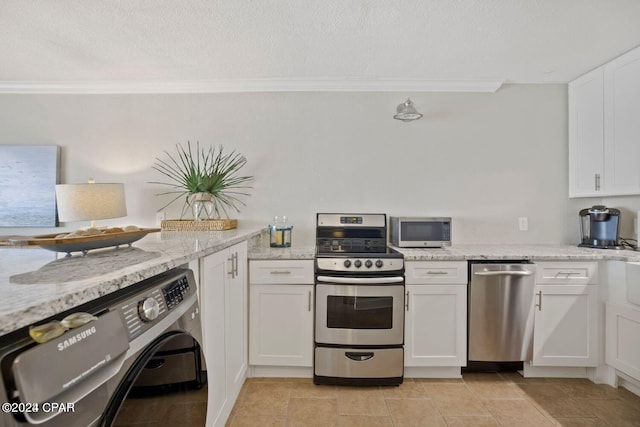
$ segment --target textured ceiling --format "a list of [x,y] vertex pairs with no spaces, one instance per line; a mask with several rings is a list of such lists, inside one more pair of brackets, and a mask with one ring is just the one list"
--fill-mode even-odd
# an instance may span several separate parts
[[640,0],[162,0],[0,0],[0,80],[3,84],[56,82],[154,82],[262,79],[334,79],[350,82],[381,79],[418,80],[498,80],[513,83],[564,83],[640,44]]

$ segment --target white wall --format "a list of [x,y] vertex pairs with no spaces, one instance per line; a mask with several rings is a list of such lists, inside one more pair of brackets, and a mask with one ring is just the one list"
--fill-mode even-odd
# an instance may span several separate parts
[[[566,85],[507,85],[494,94],[430,93],[410,94],[424,118],[407,124],[392,119],[396,105],[405,100],[408,94],[388,93],[281,93],[174,95],[0,95],[0,144],[56,144],[62,147],[62,183],[83,182],[91,175],[99,182],[125,182],[129,218],[106,221],[102,224],[155,226],[155,213],[168,199],[155,196],[163,188],[147,183],[163,177],[151,169],[155,157],[187,140],[224,145],[243,153],[249,161],[245,172],[256,176],[251,196],[238,218],[256,220],[268,224],[273,215],[288,215],[294,225],[293,243],[312,243],[316,211],[384,212],[390,215],[442,215],[453,216],[453,243],[576,243],[578,239],[577,209],[593,204],[593,200],[567,198],[567,108]],[[0,234],[43,234],[47,229],[0,229]],[[519,216],[528,216],[530,231],[518,232]],[[179,216],[180,206],[174,205],[166,214],[170,218]],[[87,224],[63,224],[65,229],[74,229]]]

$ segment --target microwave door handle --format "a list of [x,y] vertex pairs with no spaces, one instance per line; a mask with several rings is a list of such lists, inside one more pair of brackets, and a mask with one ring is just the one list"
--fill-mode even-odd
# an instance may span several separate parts
[[364,278],[360,277],[339,277],[321,276],[317,276],[317,282],[331,283],[340,284],[389,284],[402,283],[404,282],[404,278],[400,276],[386,277],[368,277]]

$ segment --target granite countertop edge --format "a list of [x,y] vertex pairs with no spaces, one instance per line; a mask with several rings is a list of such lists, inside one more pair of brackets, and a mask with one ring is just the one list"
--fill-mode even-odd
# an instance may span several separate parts
[[[471,244],[467,245],[458,245],[442,248],[406,248],[392,247],[403,254],[405,261],[457,261],[480,260],[521,260],[544,261],[602,261],[613,260],[629,262],[640,262],[640,252],[629,250],[611,250],[584,248],[570,245],[530,245]],[[315,246],[300,246],[299,247],[283,248],[258,247],[253,249],[248,256],[250,260],[313,260],[315,255]]]
[[[82,278],[63,283],[58,279],[48,280],[44,272],[42,282],[32,284],[26,283],[15,285],[8,283],[0,283],[13,289],[5,289],[3,296],[6,301],[0,305],[0,337],[27,326],[41,321],[109,294],[136,284],[141,281],[177,267],[187,264],[191,261],[220,251],[244,241],[249,242],[249,251],[253,245],[260,245],[260,239],[264,232],[264,227],[250,227],[241,229],[219,232],[184,232],[162,231],[155,240],[151,234],[128,248],[92,252],[84,259],[88,262],[94,262],[103,258],[98,265],[108,264],[112,258],[131,256],[133,260],[121,268],[107,270],[98,276]],[[75,268],[83,262],[81,257],[75,257]],[[21,249],[14,249],[16,256],[19,260]],[[136,263],[136,257],[151,258]],[[25,273],[37,276],[40,270]],[[61,263],[65,260],[59,259],[52,263]],[[64,275],[54,270],[55,276]],[[150,253],[154,254],[154,259],[146,255]],[[42,249],[29,249],[33,250],[46,252]],[[15,300],[9,300],[13,293]]]
[[[133,247],[130,261],[123,268],[112,268],[111,259],[119,256],[121,260],[128,256],[126,249],[102,255],[93,255],[86,260],[105,258],[99,266],[105,265],[105,271],[98,276],[68,281],[43,281],[38,284],[12,285],[14,290],[5,290],[3,297],[11,296],[15,298],[0,305],[0,336],[51,317],[174,268],[187,264],[191,261],[214,253],[244,241],[248,241],[248,260],[314,260],[315,246],[296,246],[288,248],[269,248],[265,228],[256,226],[225,232],[163,232],[155,240],[147,236]],[[588,261],[613,260],[629,262],[640,262],[640,252],[625,250],[603,250],[583,248],[567,245],[494,245],[455,245],[450,247],[434,249],[418,248],[394,248],[404,254],[405,261],[459,261],[492,259],[496,260],[525,259],[536,261]],[[55,270],[51,271],[59,275],[66,270]],[[82,258],[76,258],[76,262],[82,265]],[[37,269],[26,274],[39,274]],[[147,259],[138,261],[139,256]]]

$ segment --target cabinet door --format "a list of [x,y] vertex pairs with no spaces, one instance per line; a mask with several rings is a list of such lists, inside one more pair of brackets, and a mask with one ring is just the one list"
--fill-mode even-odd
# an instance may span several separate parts
[[597,285],[545,285],[536,287],[535,301],[534,346],[533,365],[540,366],[576,367],[589,366],[597,366],[598,359],[597,350]]
[[235,398],[242,386],[246,377],[248,353],[247,351],[248,319],[247,307],[248,303],[248,287],[246,279],[247,251],[247,243],[243,242],[230,248],[227,255],[227,266],[225,286],[225,337],[227,376],[227,385],[229,394]]
[[247,363],[247,297],[246,268],[247,249],[246,241],[203,258],[200,262],[200,303],[202,316],[203,348],[208,376],[208,394],[207,425],[224,425],[229,415],[246,377]]
[[293,366],[312,367],[313,338],[313,285],[257,285],[251,284],[250,289],[250,365]]
[[614,304],[607,304],[606,309],[606,363],[611,366],[640,381],[640,309],[632,308],[633,307]]
[[603,69],[599,68],[569,83],[568,93],[569,111],[569,197],[599,196],[603,194],[604,166],[603,158],[604,152],[604,96]]
[[227,392],[226,371],[226,362],[227,358],[224,344],[226,335],[225,320],[226,290],[225,284],[228,265],[228,252],[227,250],[207,256],[200,261],[201,270],[200,279],[200,304],[203,338],[203,351],[206,364],[208,379],[208,395],[207,422],[208,426],[225,424],[226,416],[225,411],[229,400]]
[[466,365],[467,305],[467,285],[406,285],[407,295],[405,319],[405,366],[462,366]]
[[605,65],[604,69],[605,95],[604,103],[605,119],[605,171],[606,175],[604,191],[610,195],[640,194],[640,169],[637,164],[640,157],[640,49],[636,49]]

